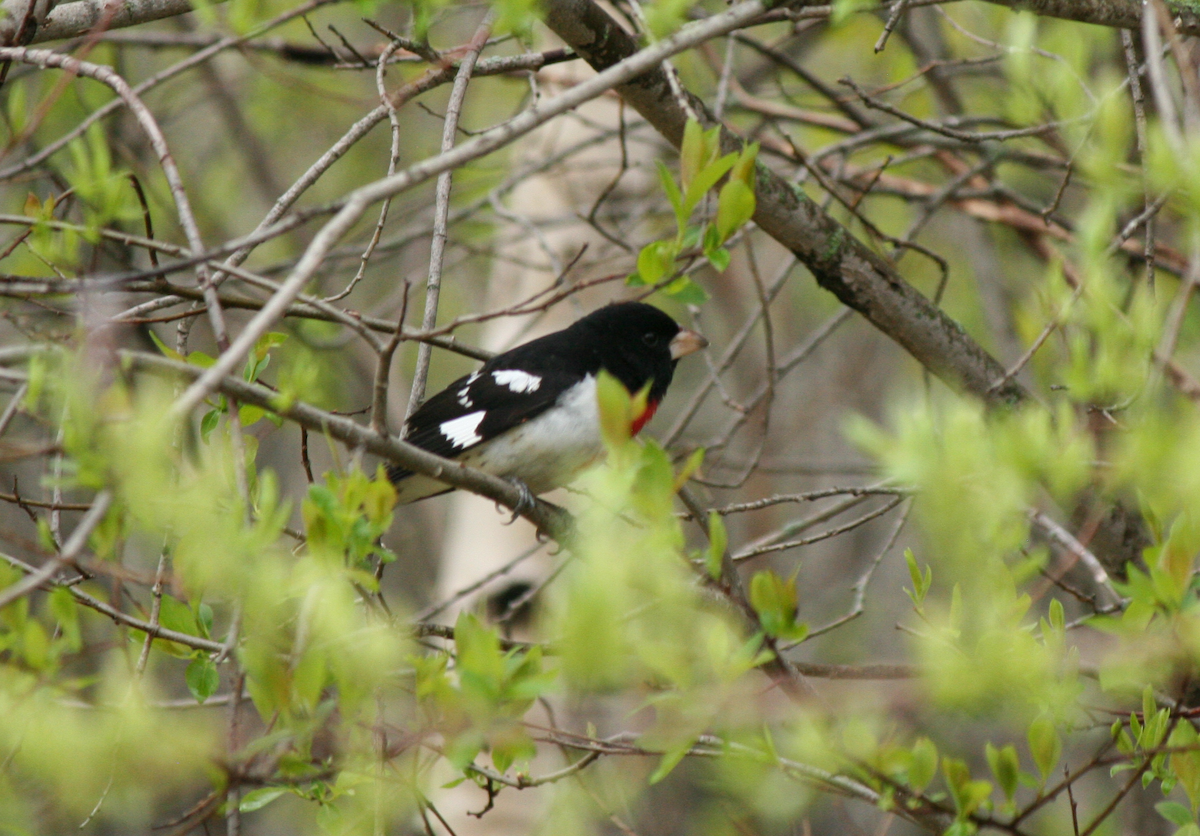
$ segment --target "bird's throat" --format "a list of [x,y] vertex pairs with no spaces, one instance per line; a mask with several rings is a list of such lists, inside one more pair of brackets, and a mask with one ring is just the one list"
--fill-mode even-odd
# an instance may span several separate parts
[[631,435],[636,436],[640,431],[653,417],[657,409],[658,405],[658,401],[648,401],[642,413],[633,419],[631,426]]

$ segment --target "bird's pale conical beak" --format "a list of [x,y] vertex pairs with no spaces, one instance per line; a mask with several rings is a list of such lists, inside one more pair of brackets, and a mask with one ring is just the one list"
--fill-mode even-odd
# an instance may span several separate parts
[[700,334],[694,331],[682,328],[675,337],[669,342],[670,354],[673,361],[685,356],[708,346],[708,340]]

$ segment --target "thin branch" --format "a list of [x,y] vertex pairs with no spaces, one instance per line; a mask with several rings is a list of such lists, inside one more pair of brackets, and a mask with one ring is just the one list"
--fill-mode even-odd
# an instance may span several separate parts
[[[155,638],[170,641],[199,650],[217,653],[224,649],[220,643],[204,638],[183,633],[141,620],[127,614],[109,604],[81,591],[78,587],[72,584],[55,584],[51,581],[44,581],[58,588],[65,588],[80,604],[103,614],[116,622],[151,635]],[[0,558],[29,575],[36,572],[36,568],[10,555],[0,552]]]
[[734,556],[735,562],[740,562],[766,554],[801,547],[834,537],[852,530],[890,511],[904,501],[906,497],[896,497],[880,507],[849,522],[811,537],[743,550]]
[[815,638],[857,618],[865,611],[866,594],[871,581],[882,560],[892,548],[907,523],[913,504],[909,503],[900,515],[884,544],[877,552],[852,588],[853,596],[850,608],[844,615],[821,627],[810,631],[804,640]]
[[0,610],[48,581],[61,569],[76,559],[83,551],[91,534],[103,519],[112,501],[112,494],[106,489],[96,495],[89,510],[80,521],[58,554],[48,560],[39,568],[17,582],[0,591]]
[[883,50],[891,33],[896,26],[904,12],[910,0],[899,0],[893,6],[892,10],[878,39],[874,47],[874,52],[877,54]]
[[[452,168],[438,174],[435,192],[435,213],[428,274],[425,289],[425,304],[421,327],[428,331],[436,326],[445,249],[448,238],[447,224],[452,177]],[[466,54],[459,67],[446,109],[440,150],[444,154],[450,152],[454,147],[460,115],[467,88],[480,53],[491,31],[492,14],[488,12],[468,46]],[[416,367],[405,417],[409,418],[424,399],[432,348],[423,342],[418,348]]]
[[1028,514],[1029,519],[1043,534],[1076,557],[1088,570],[1097,586],[1106,591],[1113,601],[1118,603],[1123,600],[1113,587],[1107,572],[1098,558],[1064,528],[1039,509],[1029,509]]

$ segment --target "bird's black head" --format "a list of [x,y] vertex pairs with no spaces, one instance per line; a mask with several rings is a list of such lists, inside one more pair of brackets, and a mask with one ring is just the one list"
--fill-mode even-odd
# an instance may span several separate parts
[[600,367],[614,375],[632,392],[637,392],[651,381],[650,400],[654,402],[661,400],[671,380],[678,359],[707,345],[707,341],[696,332],[681,328],[670,316],[650,305],[638,302],[619,302],[603,307],[580,319],[569,329],[597,348]]

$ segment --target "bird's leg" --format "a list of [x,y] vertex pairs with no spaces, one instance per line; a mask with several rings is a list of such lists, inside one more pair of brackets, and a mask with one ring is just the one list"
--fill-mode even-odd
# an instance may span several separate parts
[[520,479],[515,477],[507,477],[506,480],[516,488],[519,494],[519,498],[517,503],[513,510],[513,514],[507,524],[510,525],[524,512],[532,510],[536,504],[536,499],[526,483]]
[[[562,506],[543,499],[542,503],[563,526],[565,528],[570,528],[573,524],[573,519],[570,513]],[[540,527],[535,535],[539,543],[545,543],[553,539]],[[560,542],[553,551],[548,552],[548,555],[552,557],[560,553],[563,547]]]

